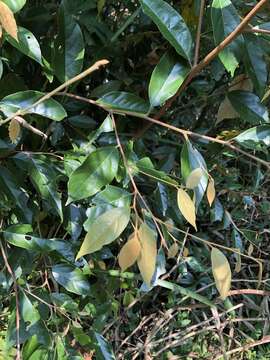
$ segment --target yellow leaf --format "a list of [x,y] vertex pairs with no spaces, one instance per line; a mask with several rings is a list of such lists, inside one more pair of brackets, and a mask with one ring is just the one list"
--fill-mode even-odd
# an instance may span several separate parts
[[210,207],[211,207],[216,195],[214,179],[210,177],[207,189],[207,197]]
[[220,294],[221,299],[225,299],[228,295],[231,285],[231,271],[229,263],[227,259],[221,251],[215,248],[213,248],[211,252],[212,270],[215,281],[216,286]]
[[179,209],[185,219],[197,230],[196,223],[196,213],[195,206],[193,202],[187,193],[187,192],[182,189],[178,189],[177,200]]
[[254,247],[252,243],[251,242],[248,248],[248,254],[250,257],[253,252],[254,250]]
[[183,254],[184,259],[185,258],[189,256],[189,249],[186,247],[184,247]]
[[15,143],[20,133],[20,126],[19,122],[15,119],[12,119],[9,124],[9,128],[8,129],[9,133],[9,137],[12,143]]
[[13,38],[18,41],[17,32],[17,26],[16,21],[14,17],[13,13],[10,9],[4,2],[0,1],[0,22],[4,30]]
[[142,278],[149,287],[151,284],[151,280],[153,276],[155,271],[157,252],[157,246],[155,233],[149,227],[149,226],[144,223],[139,227],[138,235],[141,245],[141,252],[138,258],[137,262]]
[[173,258],[178,254],[179,250],[179,245],[177,243],[173,243],[175,244],[172,244],[168,250],[168,259]]
[[141,251],[141,245],[139,240],[135,233],[133,234],[132,234],[127,242],[122,248],[119,254],[118,261],[121,268],[121,271],[124,271],[135,263],[139,256]]
[[130,209],[126,207],[121,207],[117,208],[114,208],[106,212],[98,217],[90,226],[87,234],[76,257],[76,260],[85,255],[90,254],[99,250],[105,245],[109,244],[119,237],[129,223],[130,215]]
[[241,271],[241,255],[237,253],[237,255],[236,253],[237,259],[235,267],[235,272],[238,273]]
[[190,189],[192,189],[196,188],[199,184],[202,177],[204,173],[202,169],[200,168],[196,168],[191,172],[186,181],[186,187]]

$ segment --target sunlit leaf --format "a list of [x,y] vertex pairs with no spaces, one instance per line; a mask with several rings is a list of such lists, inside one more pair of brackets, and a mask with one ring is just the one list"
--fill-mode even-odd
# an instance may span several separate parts
[[0,1],[0,21],[1,25],[6,32],[13,38],[16,40],[18,40],[17,33],[17,26],[16,21],[14,17],[13,13],[10,9],[4,2]]
[[220,294],[220,297],[224,300],[228,295],[231,285],[231,271],[229,263],[227,259],[223,253],[219,250],[215,248],[213,248],[211,252],[212,271],[215,281],[216,286]]
[[139,239],[141,244],[141,252],[137,262],[141,275],[146,284],[150,287],[151,285],[151,281],[155,271],[157,252],[157,247],[156,236],[153,230],[144,222],[140,227],[138,234]]
[[168,259],[173,258],[175,258],[179,251],[179,245],[177,243],[173,243],[168,250]]
[[9,132],[9,137],[12,143],[15,143],[17,139],[20,134],[20,130],[21,130],[19,122],[18,122],[15,118],[10,121],[8,130]]
[[132,234],[127,242],[122,248],[119,254],[118,259],[121,270],[124,271],[135,263],[139,256],[141,251],[141,246],[140,242],[136,233]]
[[187,192],[182,189],[178,189],[177,198],[178,206],[181,213],[186,220],[197,230],[196,221],[196,212],[194,203],[191,199]]
[[204,174],[203,170],[200,168],[196,168],[198,169],[195,169],[191,172],[186,181],[186,187],[190,189],[192,189],[196,188],[199,184],[201,180],[201,179]]
[[216,195],[214,179],[210,177],[207,189],[207,197],[210,207],[211,207]]

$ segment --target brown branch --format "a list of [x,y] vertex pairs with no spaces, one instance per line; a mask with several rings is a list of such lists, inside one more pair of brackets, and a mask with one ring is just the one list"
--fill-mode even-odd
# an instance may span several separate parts
[[253,295],[264,296],[270,296],[270,291],[261,290],[253,289],[240,289],[236,290],[233,290],[229,291],[228,296],[231,296],[245,294]]
[[245,32],[254,33],[263,34],[270,35],[270,30],[257,28],[255,27],[251,27],[253,28],[249,28],[245,29]]
[[16,360],[21,360],[20,343],[20,320],[19,301],[19,295],[17,282],[16,277],[9,263],[3,246],[2,241],[0,241],[0,246],[3,259],[8,272],[11,276],[13,281],[13,285],[15,294],[16,310],[16,345],[17,349],[16,356]]
[[14,119],[16,119],[21,126],[40,136],[44,138],[45,140],[47,139],[47,135],[38,129],[34,127],[31,125],[20,116],[15,116]]
[[200,47],[201,34],[203,17],[205,4],[205,0],[201,0],[200,10],[198,24],[196,38],[195,52],[194,59],[194,66],[198,65]]
[[[208,65],[214,60],[219,53],[223,50],[236,38],[244,31],[245,31],[247,26],[250,21],[257,13],[269,0],[260,0],[258,4],[249,12],[241,22],[230,35],[229,35],[216,47],[208,54],[205,57],[200,63],[192,68],[189,74],[175,95],[165,103],[155,117],[156,120],[159,120],[167,111],[172,105],[179,96],[186,88],[197,74],[198,74]],[[137,138],[142,136],[151,126],[151,124],[146,125],[136,136]]]

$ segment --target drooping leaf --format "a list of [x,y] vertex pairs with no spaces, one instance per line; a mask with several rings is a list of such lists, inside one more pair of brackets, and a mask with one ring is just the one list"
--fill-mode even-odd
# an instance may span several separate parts
[[190,65],[191,64],[193,48],[193,42],[191,34],[188,28],[180,14],[172,7],[166,2],[162,0],[140,0],[144,11],[152,20],[157,26],[164,37],[166,38],[179,54],[189,61]]
[[45,94],[41,92],[37,91],[28,90],[26,91],[18,92],[7,96],[2,99],[0,103],[0,109],[7,117],[13,115],[19,110],[26,110],[27,108],[27,113],[31,114],[35,114],[43,116],[55,121],[60,121],[64,119],[67,115],[66,111],[60,103],[53,99],[48,99],[37,105],[33,106],[38,100],[42,98]]
[[141,244],[141,251],[140,255],[137,260],[137,263],[142,277],[145,283],[150,287],[151,285],[151,281],[155,271],[156,260],[157,254],[157,245],[156,236],[153,230],[144,222],[140,227],[138,232],[138,236]]
[[118,259],[121,270],[121,271],[125,271],[125,270],[133,265],[136,261],[140,255],[141,250],[141,246],[140,242],[136,233],[135,233],[133,234],[132,234],[127,242],[122,248],[119,254]]
[[204,171],[200,168],[198,168],[193,170],[192,170],[188,177],[186,181],[186,187],[190,189],[192,189],[196,188],[199,184],[203,175],[204,175]]
[[18,41],[17,41],[10,36],[6,36],[7,41],[13,46],[21,52],[27,56],[31,58],[37,62],[41,65],[42,65],[42,58],[40,46],[35,36],[28,30],[22,27],[18,27]]
[[55,74],[59,81],[64,82],[80,73],[83,67],[84,55],[85,52],[83,36],[79,24],[77,24],[73,17],[66,11],[64,5],[61,5],[59,9],[59,29],[54,45],[54,57],[53,61],[54,65],[54,70]]
[[9,132],[9,137],[12,143],[16,143],[16,141],[18,137],[20,134],[21,128],[19,123],[15,118],[10,121],[8,130]]
[[177,198],[178,206],[181,213],[186,220],[197,230],[196,221],[196,211],[194,203],[191,199],[187,192],[180,188],[178,189]]
[[114,360],[116,359],[111,347],[111,346],[105,338],[100,334],[96,332],[95,331],[95,336],[98,343],[98,348],[100,351],[102,355],[104,360]]
[[52,266],[52,274],[55,280],[61,285],[68,291],[76,294],[85,296],[90,295],[90,285],[87,276],[83,274],[81,270],[70,265],[64,264],[60,264]]
[[256,92],[260,98],[264,95],[265,90],[267,82],[268,74],[266,61],[264,60],[265,54],[262,48],[259,40],[257,36],[253,34],[246,33],[244,34],[245,44],[245,55],[243,58],[247,73],[251,79],[254,85]]
[[216,195],[214,179],[213,178],[209,178],[209,181],[207,189],[207,197],[210,207],[211,207],[213,202],[215,199]]
[[161,105],[175,94],[183,82],[189,70],[187,66],[178,61],[176,57],[172,53],[168,52],[163,56],[158,64],[154,70],[152,74],[149,86],[149,95],[151,106],[155,107]]
[[0,22],[2,27],[11,37],[17,41],[18,40],[17,33],[17,26],[15,18],[12,11],[11,10],[7,4],[6,4],[2,1],[0,1]]
[[113,180],[117,173],[118,168],[119,158],[118,150],[114,147],[103,147],[105,148],[100,148],[90,154],[84,161],[71,175],[69,179],[68,186],[68,197],[69,195],[68,203],[86,198],[95,194],[104,186],[108,184]]
[[90,254],[99,250],[105,245],[109,244],[119,237],[129,223],[130,215],[130,209],[125,207],[111,209],[100,216],[92,223],[86,236],[76,257],[78,259],[86,254]]
[[220,294],[221,299],[225,300],[228,295],[231,285],[231,271],[230,266],[226,257],[225,256],[219,249],[213,248],[211,252],[212,271],[215,281],[216,286]]
[[148,113],[150,106],[148,103],[136,95],[130,93],[117,91],[113,91],[101,97],[97,102],[106,108],[109,109],[122,111],[136,113],[140,114],[144,114]]
[[183,179],[186,182],[191,172],[198,168],[202,168],[203,174],[198,185],[194,190],[196,207],[198,207],[203,197],[207,187],[208,181],[207,166],[203,157],[199,151],[192,145],[190,141],[186,141],[182,149],[181,156],[181,171]]
[[235,90],[237,91],[232,91],[228,93],[228,97],[231,103],[234,108],[239,114],[242,119],[252,124],[259,124],[269,122],[269,114],[267,109],[261,102],[258,96],[250,92],[245,91],[241,91]]
[[26,2],[26,0],[2,0],[2,2],[3,2],[15,13],[22,9]]
[[[213,0],[211,10],[213,33],[216,46],[217,46],[229,35],[233,32],[240,22],[240,18],[235,8],[230,0]],[[240,57],[242,53],[243,45],[244,40],[242,34],[223,50],[219,54],[220,59],[227,71],[231,73],[231,76],[233,76],[235,71],[238,66]]]

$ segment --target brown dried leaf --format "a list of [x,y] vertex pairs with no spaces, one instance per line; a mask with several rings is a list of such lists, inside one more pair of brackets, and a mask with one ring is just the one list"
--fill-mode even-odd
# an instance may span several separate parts
[[20,133],[20,126],[19,122],[15,119],[12,119],[9,124],[9,128],[8,129],[9,133],[9,137],[12,143],[15,143]]
[[138,238],[135,234],[135,233],[131,235],[129,239],[126,243],[122,248],[119,254],[118,259],[119,265],[121,269],[121,271],[124,271],[135,263],[139,256],[141,251],[141,246],[140,242]]
[[227,259],[223,253],[219,250],[215,248],[213,248],[211,252],[212,271],[215,281],[216,286],[220,294],[221,299],[225,299],[228,295],[231,285],[231,271],[229,263]]
[[12,11],[10,9],[4,2],[0,1],[0,22],[4,30],[13,38],[18,41],[17,32],[18,31],[16,21]]
[[151,230],[147,224],[143,223],[140,227],[138,234],[139,239],[141,244],[141,252],[138,258],[137,263],[142,277],[146,284],[150,287],[153,275],[155,271],[157,252],[157,246],[155,233]]

